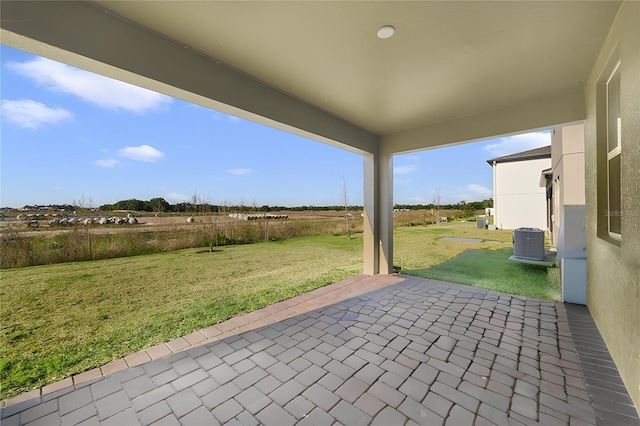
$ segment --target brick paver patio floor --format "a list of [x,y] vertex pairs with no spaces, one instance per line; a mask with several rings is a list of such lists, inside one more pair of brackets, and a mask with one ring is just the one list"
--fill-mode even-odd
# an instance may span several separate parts
[[157,424],[214,425],[219,424],[268,425],[307,424],[453,425],[516,424],[597,424],[563,304],[401,275],[368,277],[361,275],[147,350],[79,376],[5,402],[2,412],[2,425],[33,424],[99,424],[110,425]]

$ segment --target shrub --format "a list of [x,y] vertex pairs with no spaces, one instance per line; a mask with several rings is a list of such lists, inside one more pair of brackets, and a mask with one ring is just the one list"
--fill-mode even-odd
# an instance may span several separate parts
[[32,239],[22,235],[17,228],[12,227],[6,232],[1,234],[0,243],[0,268],[9,268],[29,266],[33,263],[33,248]]
[[[167,230],[139,229],[109,234],[99,234],[91,232],[91,228],[77,226],[55,235],[27,236],[16,228],[1,234],[0,247],[2,251],[0,268],[5,269],[48,264],[124,257],[171,251],[188,248],[206,247],[211,250],[213,246],[244,244],[283,240],[295,237],[325,234],[343,235],[347,232],[343,218],[339,216],[313,219],[295,219],[272,221],[265,220],[218,222],[216,216],[206,217],[203,225],[180,227]],[[362,218],[353,218],[350,225],[350,232],[362,232]]]

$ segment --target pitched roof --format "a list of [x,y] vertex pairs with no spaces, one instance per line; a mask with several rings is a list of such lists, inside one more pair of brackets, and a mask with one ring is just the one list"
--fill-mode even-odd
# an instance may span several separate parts
[[551,158],[551,145],[547,146],[517,153],[491,159],[487,161],[489,165],[493,165],[494,162],[498,163],[509,162],[523,161],[546,158]]

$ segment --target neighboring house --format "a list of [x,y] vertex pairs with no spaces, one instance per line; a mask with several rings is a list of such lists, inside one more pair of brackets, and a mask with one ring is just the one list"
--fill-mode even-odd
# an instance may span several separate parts
[[495,215],[494,224],[501,229],[516,229],[521,227],[536,228],[543,230],[547,228],[546,196],[545,189],[540,187],[540,176],[543,170],[550,168],[551,164],[551,146],[544,147],[492,159],[487,161],[493,168],[494,202]]
[[567,205],[585,205],[584,124],[578,124],[569,126],[553,128],[552,133],[551,156],[552,167],[543,171],[539,184],[546,189],[547,207],[547,231],[553,245],[557,246],[560,226],[562,218],[563,207]]

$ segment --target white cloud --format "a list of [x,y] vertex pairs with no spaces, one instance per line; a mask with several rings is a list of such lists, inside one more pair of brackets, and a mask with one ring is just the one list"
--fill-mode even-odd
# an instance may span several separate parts
[[458,202],[463,200],[467,202],[480,201],[489,198],[493,197],[493,191],[490,189],[478,184],[470,184],[466,186],[461,188],[457,188],[456,193],[452,195],[449,199],[455,200],[451,202]]
[[479,196],[486,198],[492,197],[493,193],[493,191],[492,190],[482,186],[478,184],[469,184],[466,188],[471,194]]
[[171,98],[161,94],[126,83],[82,70],[44,58],[37,58],[24,62],[13,62],[6,64],[9,68],[31,79],[50,90],[56,91],[76,96],[87,102],[109,109],[120,109],[137,113],[142,113],[163,107],[171,103]]
[[95,164],[101,167],[105,167],[109,168],[110,167],[114,167],[118,162],[117,160],[113,159],[106,159],[104,160],[98,160],[94,163],[97,163]]
[[212,111],[212,116],[213,120],[218,121],[224,120],[229,121],[233,123],[237,123],[243,120],[239,117],[235,116],[225,113],[217,111],[213,110],[215,111]]
[[1,100],[1,106],[2,116],[6,118],[7,120],[24,128],[35,129],[39,128],[42,124],[55,124],[64,121],[73,119],[73,114],[65,109],[57,108],[51,108],[39,102],[27,99],[19,100]]
[[417,204],[423,204],[428,201],[423,197],[421,196],[411,196],[406,199]]
[[226,170],[228,173],[236,175],[243,175],[252,173],[256,170],[253,169],[247,168],[237,168],[233,169],[230,169]]
[[541,147],[551,145],[551,135],[547,132],[533,132],[535,133],[530,133],[511,136],[494,140],[494,142],[484,146],[483,149],[495,156],[501,156],[508,155]]
[[192,197],[188,195],[175,192],[170,192],[166,194],[165,193],[165,197],[168,201],[179,202],[187,201]]
[[408,185],[412,182],[411,178],[407,177],[394,177],[394,178],[393,182],[394,186],[404,186]]
[[119,150],[118,151],[118,155],[131,159],[139,161],[148,162],[153,162],[164,157],[164,153],[146,144],[141,146],[133,147],[128,146]]
[[396,174],[407,174],[412,172],[416,170],[416,166],[414,165],[408,165],[404,166],[395,166],[393,169],[393,173]]

